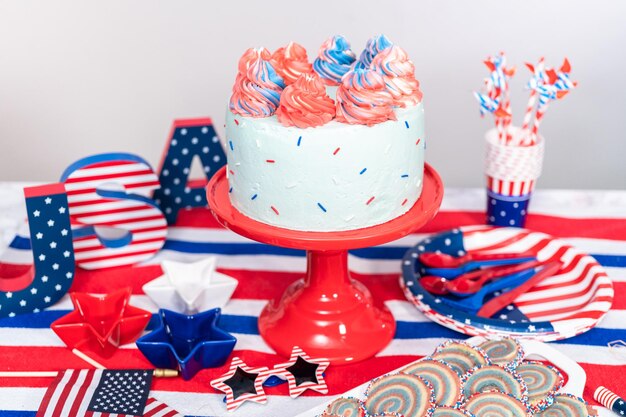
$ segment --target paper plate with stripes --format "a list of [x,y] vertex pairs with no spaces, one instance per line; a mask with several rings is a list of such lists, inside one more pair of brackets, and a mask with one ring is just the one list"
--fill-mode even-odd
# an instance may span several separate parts
[[[614,294],[612,281],[594,258],[546,234],[519,228],[496,228],[488,226],[471,226],[445,232],[423,240],[407,252],[403,259],[401,285],[407,298],[430,319],[442,325],[462,333],[481,336],[500,335],[549,341],[569,338],[587,331],[595,326],[611,307]],[[527,293],[521,295],[511,304],[489,318],[482,318],[447,305],[440,297],[429,293],[419,284],[419,279],[424,272],[418,258],[420,253],[437,251],[456,256],[474,252],[513,253],[530,251],[535,253],[539,260],[560,260],[564,265],[556,275],[545,279]]]

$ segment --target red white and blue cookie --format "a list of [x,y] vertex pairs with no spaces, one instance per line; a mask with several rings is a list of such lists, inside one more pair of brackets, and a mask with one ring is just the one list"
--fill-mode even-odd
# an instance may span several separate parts
[[462,378],[462,392],[464,397],[468,398],[477,393],[496,391],[509,394],[523,402],[526,403],[528,399],[528,389],[523,379],[517,374],[505,368],[495,365],[485,365],[471,370]]
[[477,417],[465,409],[447,406],[437,406],[433,412],[432,417]]
[[322,416],[325,417],[364,417],[366,413],[363,402],[353,397],[340,397],[331,402],[326,408]]
[[524,356],[524,352],[522,346],[514,339],[506,337],[499,339],[487,340],[479,345],[487,355],[493,364],[502,366],[511,370],[515,370],[522,360]]
[[585,400],[570,394],[556,394],[553,403],[543,411],[535,414],[535,416],[542,417],[588,417],[592,414],[590,408]]
[[553,403],[554,397],[564,384],[564,378],[556,368],[539,362],[531,361],[523,361],[518,367],[516,371],[524,381],[528,389],[529,404],[534,413],[544,410]]
[[426,381],[419,377],[411,374],[398,373],[396,374],[389,374],[373,380],[367,389],[365,394],[366,398],[364,402],[365,408],[368,414],[375,415],[383,413],[394,413],[402,415],[404,417],[421,417],[429,415],[434,405],[434,397],[432,389]]
[[412,363],[404,368],[400,372],[416,375],[429,382],[432,387],[435,397],[435,401],[436,405],[453,406],[461,399],[461,382],[459,377],[455,370],[445,362],[428,358]]
[[452,367],[460,376],[465,374],[466,372],[475,367],[491,363],[486,354],[481,348],[473,346],[465,342],[449,340],[438,346],[431,358],[444,361]]
[[511,395],[494,391],[475,394],[466,401],[464,405],[465,409],[473,414],[477,417],[527,417],[531,415],[530,411],[526,404]]

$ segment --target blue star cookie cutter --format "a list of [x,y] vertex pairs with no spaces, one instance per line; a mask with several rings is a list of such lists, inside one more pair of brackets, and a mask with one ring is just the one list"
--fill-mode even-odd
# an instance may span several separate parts
[[159,310],[160,325],[156,330],[140,338],[136,343],[138,348],[147,359],[157,368],[178,369],[183,379],[188,381],[202,369],[218,367],[224,364],[232,352],[237,341],[235,337],[218,327],[218,322],[221,315],[221,308],[217,308],[192,315],[186,315],[163,309]]

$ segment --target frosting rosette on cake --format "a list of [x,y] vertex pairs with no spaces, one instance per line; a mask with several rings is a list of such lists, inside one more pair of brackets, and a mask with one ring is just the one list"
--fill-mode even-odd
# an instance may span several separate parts
[[285,126],[295,126],[299,128],[303,128],[321,126],[333,119],[335,115],[335,103],[326,93],[326,88],[320,78],[315,74],[304,74],[295,83],[286,87],[281,95],[280,104],[278,109],[276,115],[280,123]]
[[335,86],[340,84],[342,78],[351,68],[356,59],[354,52],[350,48],[349,42],[342,35],[336,35],[331,38],[327,39],[322,45],[319,51],[318,56],[313,63],[313,67],[315,71],[323,80],[328,85]]
[[283,80],[277,73],[270,63],[271,53],[265,48],[254,49],[250,48],[241,57],[238,64],[238,73],[232,91],[229,108],[232,112],[243,116],[258,117],[267,117],[273,115],[279,105],[281,93],[285,85]]
[[373,58],[379,53],[394,44],[383,34],[372,37],[368,40],[364,49],[361,53],[355,65],[355,68],[370,68]]
[[389,120],[397,120],[393,108],[393,98],[389,92],[385,87],[385,82],[380,74],[372,70],[358,68],[351,71],[344,76],[336,94],[336,120],[340,122],[351,124],[363,124],[369,126]]
[[409,59],[406,51],[398,46],[392,45],[379,53],[372,59],[371,68],[381,74],[385,82],[387,89],[393,97],[395,106],[405,107],[419,103],[422,98],[422,94],[419,88],[419,83],[414,76],[415,68],[413,62]]
[[295,42],[290,42],[286,47],[282,47],[278,49],[272,54],[270,62],[276,71],[283,79],[287,86],[296,82],[301,75],[305,74],[309,74],[313,72],[312,64],[309,62],[306,50],[303,46]]

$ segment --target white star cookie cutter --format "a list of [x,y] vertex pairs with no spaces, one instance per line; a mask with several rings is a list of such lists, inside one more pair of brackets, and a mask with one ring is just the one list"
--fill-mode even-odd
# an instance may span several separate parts
[[236,279],[215,271],[216,263],[216,257],[208,257],[200,261],[189,263],[170,261],[162,261],[161,266],[165,274],[143,285],[143,291],[161,308],[184,314],[193,314],[215,308],[222,308],[230,299],[238,283]]

